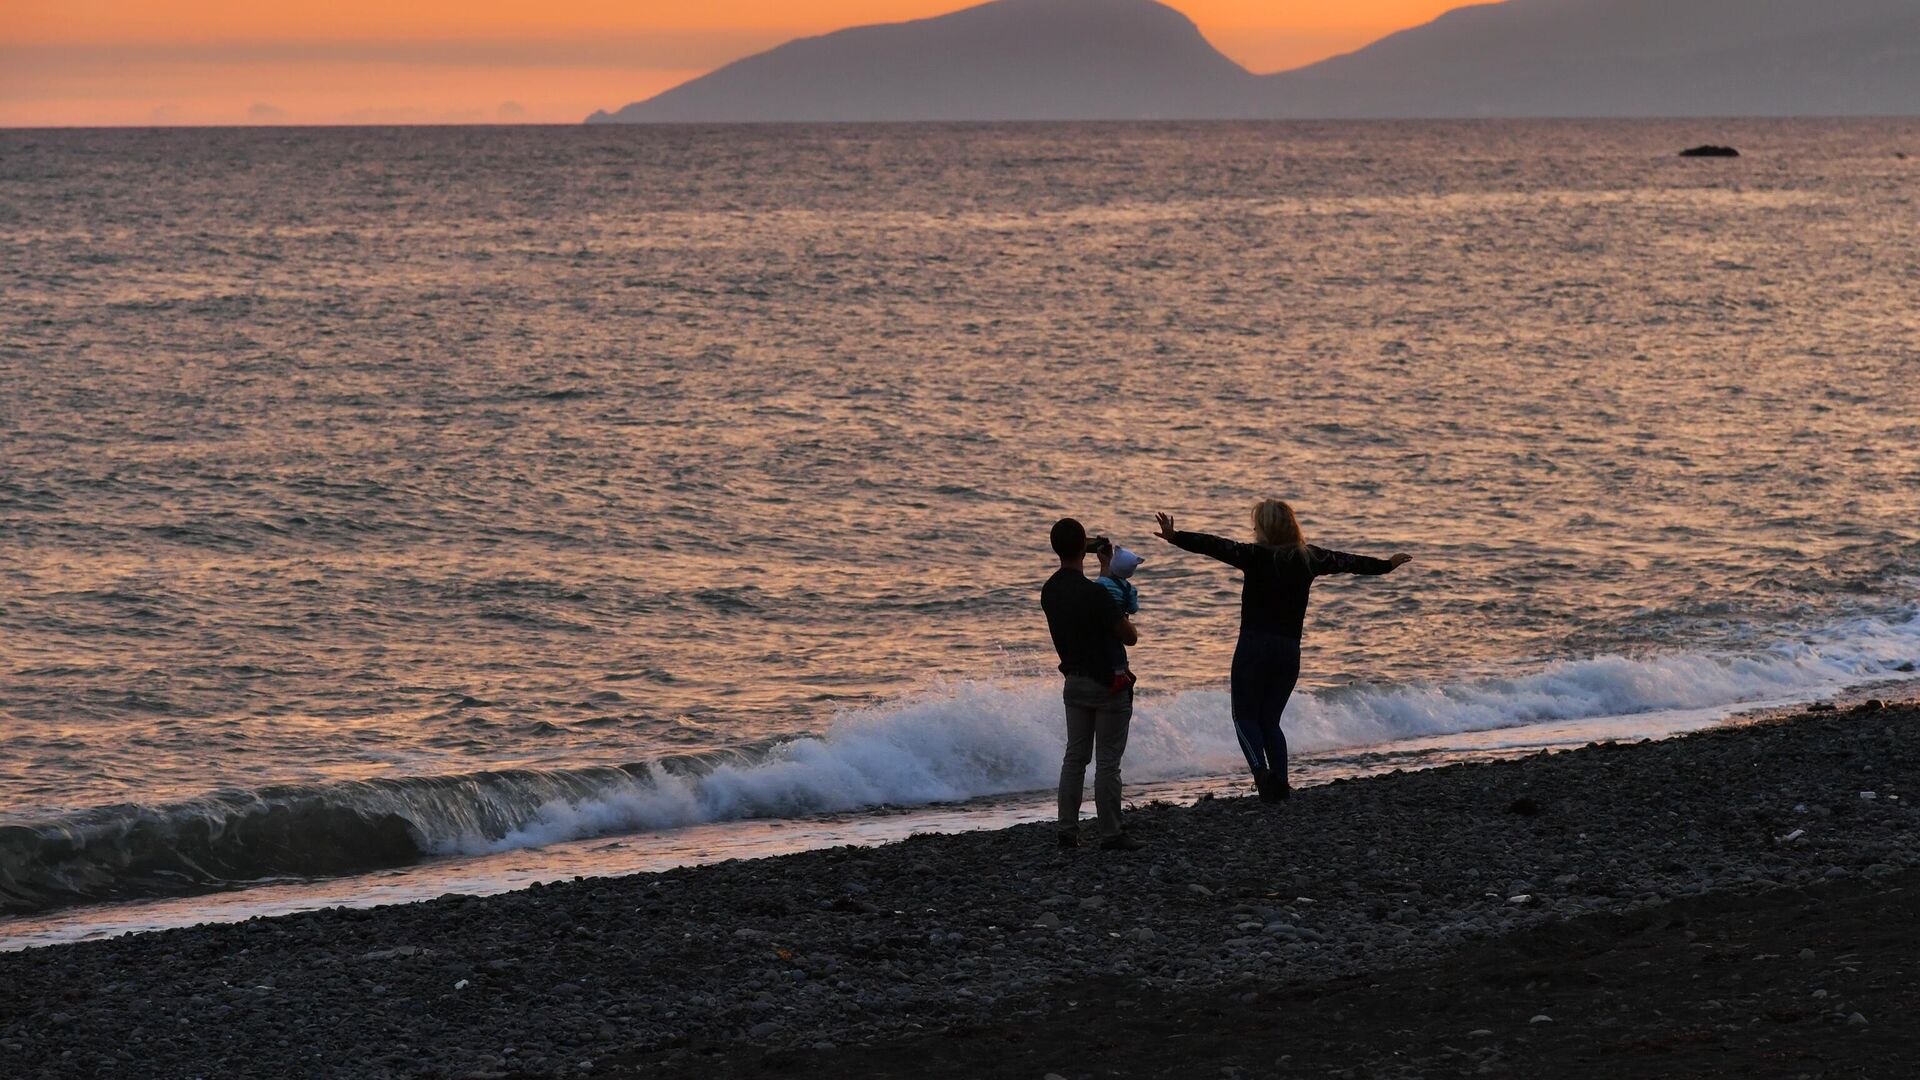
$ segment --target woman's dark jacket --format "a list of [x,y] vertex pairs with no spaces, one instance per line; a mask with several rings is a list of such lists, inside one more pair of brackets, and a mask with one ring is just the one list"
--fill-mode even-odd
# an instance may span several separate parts
[[1310,587],[1314,577],[1332,574],[1385,575],[1394,568],[1387,560],[1327,550],[1310,545],[1299,548],[1243,543],[1204,533],[1175,532],[1170,541],[1177,546],[1227,563],[1244,572],[1241,623],[1241,634],[1273,634],[1297,639],[1301,636]]

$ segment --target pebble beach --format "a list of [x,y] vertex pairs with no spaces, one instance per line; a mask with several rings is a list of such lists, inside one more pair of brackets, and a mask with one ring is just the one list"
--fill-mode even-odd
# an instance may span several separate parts
[[[1655,742],[1604,744],[1507,761],[1397,773],[1303,789],[1278,807],[1241,797],[1131,808],[1127,826],[1149,846],[1133,853],[1057,848],[1046,824],[622,877],[556,882],[509,894],[361,910],[331,910],[0,954],[0,1071],[18,1077],[125,1076],[505,1077],[789,1071],[926,1072],[916,1040],[957,1038],[984,1025],[1005,1033],[1059,1026],[1085,999],[1112,1030],[1099,1047],[1042,1069],[1014,1050],[968,1039],[975,1074],[1154,1075],[1150,1056],[1119,1057],[1129,1036],[1202,1003],[1212,1011],[1182,1026],[1199,1034],[1226,1009],[1258,1010],[1275,995],[1324,995],[1450,964],[1542,933],[1691,904],[1742,912],[1839,889],[1870,915],[1913,883],[1920,864],[1920,706],[1871,702]],[[1238,1024],[1209,1045],[1246,1076],[1289,1074],[1283,1014],[1271,1026]],[[1889,1038],[1897,1023],[1794,983],[1811,1026]],[[1519,1059],[1470,1050],[1468,1031],[1548,1026],[1516,992],[1455,1039],[1466,1075]],[[1379,1018],[1366,1045],[1385,1046],[1419,1019],[1420,1009]],[[1750,953],[1806,968],[1819,952],[1784,941]],[[1390,1075],[1409,1060],[1396,1050],[1385,1063],[1344,1055],[1355,1075]],[[1603,955],[1619,926],[1579,938]],[[1862,964],[1903,962],[1883,948]]]

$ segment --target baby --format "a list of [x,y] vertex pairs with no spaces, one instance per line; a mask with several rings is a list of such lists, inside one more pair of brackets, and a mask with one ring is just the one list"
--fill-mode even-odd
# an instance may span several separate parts
[[[1128,549],[1114,547],[1109,544],[1097,550],[1101,569],[1097,582],[1108,591],[1124,614],[1131,616],[1139,612],[1139,597],[1137,589],[1130,580],[1134,572],[1143,561],[1142,557]],[[1125,647],[1115,640],[1110,648],[1114,672],[1110,689],[1115,692],[1129,688],[1137,681],[1127,665]]]

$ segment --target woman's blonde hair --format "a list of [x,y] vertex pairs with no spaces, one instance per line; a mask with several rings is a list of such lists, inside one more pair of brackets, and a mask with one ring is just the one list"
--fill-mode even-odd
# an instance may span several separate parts
[[1256,503],[1252,512],[1252,520],[1257,542],[1264,545],[1294,548],[1303,548],[1307,545],[1293,510],[1288,503],[1274,498]]

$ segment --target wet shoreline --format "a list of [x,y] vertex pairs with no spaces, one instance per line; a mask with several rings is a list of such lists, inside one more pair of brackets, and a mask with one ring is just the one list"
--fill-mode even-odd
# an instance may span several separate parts
[[1616,744],[1327,784],[1276,808],[1238,797],[1134,810],[1128,821],[1151,846],[1134,854],[1055,850],[1046,825],[912,839],[878,848],[845,848],[368,910],[329,910],[0,955],[0,1050],[19,1076],[94,1075],[109,1069],[158,1075],[468,1076],[589,1074],[737,1065],[766,1050],[827,1055],[889,1045],[960,1025],[1045,1023],[1050,988],[1104,980],[1143,994],[1234,998],[1434,962],[1465,946],[1561,924],[1713,898],[1749,898],[1821,886],[1889,887],[1920,864],[1920,826],[1909,785],[1920,776],[1920,708],[1821,712],[1648,743]]

